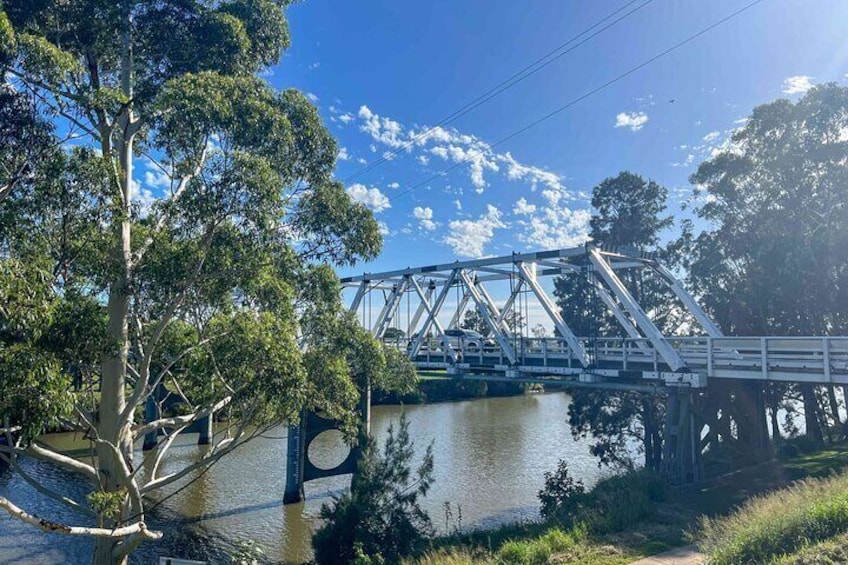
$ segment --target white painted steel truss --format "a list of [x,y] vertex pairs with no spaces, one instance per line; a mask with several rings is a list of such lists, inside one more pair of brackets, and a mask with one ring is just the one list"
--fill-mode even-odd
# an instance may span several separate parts
[[[343,286],[357,289],[350,310],[361,313],[361,322],[376,337],[403,349],[420,370],[446,370],[450,374],[475,374],[501,378],[544,378],[588,384],[621,380],[629,382],[644,380],[657,384],[703,387],[708,377],[802,382],[848,384],[848,337],[726,337],[671,272],[649,255],[631,254],[589,246],[538,252],[365,274],[342,279]],[[540,281],[559,275],[589,278],[598,300],[612,313],[628,338],[577,337]],[[699,326],[700,336],[665,336],[618,275],[628,269],[645,269],[669,287],[684,312]],[[517,304],[533,299],[556,330],[556,337],[528,337],[512,329],[509,322]],[[482,343],[454,335],[467,307],[474,306],[488,329],[490,337]],[[499,305],[485,285],[500,281],[509,281],[509,294]],[[407,301],[407,323],[402,336],[385,339],[388,328],[401,329],[401,302]],[[371,312],[376,294],[379,311],[375,317]],[[452,289],[457,295],[456,302],[447,307]],[[451,320],[445,328],[438,317]],[[409,302],[415,303],[414,316]]]

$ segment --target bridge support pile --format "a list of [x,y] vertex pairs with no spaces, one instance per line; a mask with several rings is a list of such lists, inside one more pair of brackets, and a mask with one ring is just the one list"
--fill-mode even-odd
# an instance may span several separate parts
[[668,395],[667,400],[666,419],[664,433],[663,454],[661,472],[673,484],[684,484],[700,481],[703,477],[702,448],[700,443],[701,423],[695,408],[696,397],[697,393],[687,389],[678,389]]

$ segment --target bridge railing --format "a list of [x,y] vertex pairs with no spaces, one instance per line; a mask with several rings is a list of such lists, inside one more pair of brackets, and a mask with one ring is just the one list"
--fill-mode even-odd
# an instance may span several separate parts
[[[669,343],[685,361],[688,367],[709,377],[804,382],[848,384],[848,337],[767,336],[717,337],[667,337]],[[647,338],[604,338],[580,338],[580,341],[596,366],[617,367],[624,371],[633,370],[667,371],[652,344]],[[487,339],[482,341],[459,338],[444,339],[435,336],[423,340],[414,362],[439,364],[463,363],[481,367],[492,367],[509,364],[499,344]],[[508,342],[515,352],[518,364],[529,366],[577,368],[581,366],[567,341],[559,337],[526,338],[514,336]],[[383,340],[404,353],[410,351],[414,340],[404,337]]]

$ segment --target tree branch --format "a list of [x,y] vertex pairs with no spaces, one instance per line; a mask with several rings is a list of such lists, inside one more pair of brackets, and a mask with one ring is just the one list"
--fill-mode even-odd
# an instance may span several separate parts
[[220,410],[225,407],[232,401],[232,397],[228,396],[214,405],[198,411],[192,414],[176,417],[160,419],[135,428],[133,432],[134,439],[163,428],[175,428],[189,425],[200,419],[210,415]]
[[187,188],[190,181],[195,178],[200,174],[205,163],[208,149],[208,140],[204,140],[204,145],[196,167],[192,172],[182,177],[172,194],[169,202],[165,205],[165,209],[157,221],[156,224],[139,249],[135,252],[134,263],[138,263],[148,250],[153,243],[155,235],[161,231],[170,218],[170,214],[171,206],[176,203]]
[[26,454],[38,459],[53,463],[68,470],[82,474],[94,484],[99,484],[97,473],[93,466],[88,465],[77,460],[33,443],[24,450]]
[[148,530],[143,520],[132,525],[113,529],[103,528],[70,526],[40,518],[28,513],[4,497],[0,497],[0,507],[7,511],[11,515],[26,523],[37,527],[46,532],[52,532],[70,535],[80,535],[109,538],[118,538],[130,536],[137,534],[142,535],[143,539],[156,540],[163,538],[162,532]]

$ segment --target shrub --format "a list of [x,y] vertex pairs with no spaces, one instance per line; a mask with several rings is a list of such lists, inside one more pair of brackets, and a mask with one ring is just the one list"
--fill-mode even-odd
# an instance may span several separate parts
[[579,496],[584,494],[585,488],[581,480],[570,477],[566,461],[560,460],[555,472],[545,472],[544,477],[545,483],[543,488],[537,495],[541,503],[541,514],[546,518],[551,518],[557,515],[565,515],[574,509],[576,500]]
[[576,501],[577,507],[571,518],[575,522],[585,524],[591,531],[600,533],[620,531],[651,514],[658,503],[665,500],[667,488],[665,480],[655,473],[643,469],[603,479],[589,492]]
[[352,481],[350,492],[336,499],[333,505],[323,505],[320,515],[325,522],[312,538],[316,562],[321,565],[380,565],[387,562],[395,563],[410,553],[427,536],[433,534],[430,519],[419,505],[419,498],[426,495],[432,483],[433,462],[432,445],[428,447],[422,463],[413,475],[411,461],[414,453],[406,418],[402,417],[396,433],[394,427],[389,428],[388,435],[381,453],[373,439],[369,438]]

